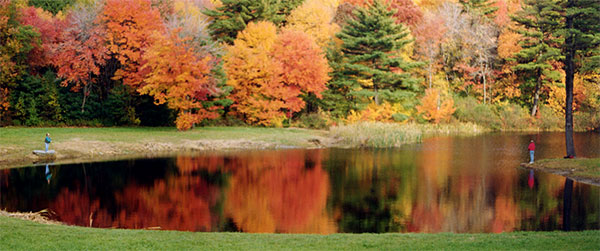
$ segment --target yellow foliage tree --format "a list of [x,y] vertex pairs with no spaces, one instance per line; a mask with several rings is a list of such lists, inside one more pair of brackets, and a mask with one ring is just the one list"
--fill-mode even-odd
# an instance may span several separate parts
[[430,88],[426,90],[425,95],[421,100],[421,105],[417,105],[417,110],[420,115],[425,119],[436,124],[442,122],[448,122],[455,110],[453,100],[450,98],[445,99],[440,95],[440,91],[434,88]]
[[261,124],[266,126],[279,125],[285,117],[279,111],[283,105],[283,101],[265,99],[264,94],[268,92],[274,77],[276,67],[270,58],[269,53],[277,37],[276,25],[266,21],[249,23],[245,30],[241,31],[238,36],[233,45],[228,48],[228,52],[224,57],[224,68],[228,76],[227,85],[233,87],[230,98],[235,102],[232,106],[233,112],[242,117],[247,122],[253,124]]
[[379,105],[373,102],[368,105],[366,109],[358,112],[353,110],[350,111],[346,119],[346,123],[353,123],[365,121],[390,122],[395,122],[394,115],[396,114],[400,114],[408,117],[410,113],[406,111],[402,105],[398,103],[392,104],[385,102]]
[[332,2],[324,2],[317,0],[306,0],[302,5],[293,10],[287,19],[287,27],[291,29],[303,31],[314,39],[317,44],[322,48],[326,47],[334,36],[334,34],[340,30],[340,27],[336,24],[332,22],[335,12],[335,8],[336,4]]

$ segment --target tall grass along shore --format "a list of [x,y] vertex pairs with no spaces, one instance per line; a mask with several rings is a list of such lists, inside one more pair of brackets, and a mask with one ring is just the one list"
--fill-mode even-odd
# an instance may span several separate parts
[[421,142],[424,137],[439,135],[476,135],[487,131],[486,129],[475,124],[471,123],[441,124],[437,125],[433,124],[413,124],[415,123],[404,124],[373,122],[363,122],[359,123],[332,127],[330,129],[330,137],[340,141],[344,147],[398,147],[404,144],[416,143]]

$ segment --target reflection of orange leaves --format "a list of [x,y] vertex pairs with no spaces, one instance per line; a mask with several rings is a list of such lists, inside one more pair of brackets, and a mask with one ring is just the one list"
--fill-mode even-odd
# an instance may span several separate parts
[[156,182],[151,189],[145,189],[141,187],[130,186],[121,194],[117,194],[117,200],[124,204],[125,209],[120,211],[117,219],[120,227],[133,228],[159,227],[163,229],[191,231],[209,231],[211,228],[211,218],[208,200],[214,191],[201,179],[194,179],[188,176],[170,178],[167,182],[163,180]]
[[203,180],[189,176],[171,177],[166,181],[162,180],[157,182],[151,187],[146,187],[131,185],[114,195],[117,211],[113,217],[106,209],[101,207],[99,200],[90,200],[87,192],[65,189],[61,192],[49,207],[55,213],[60,221],[70,224],[85,226],[102,227],[111,227],[135,229],[153,227],[169,230],[200,231],[210,231],[212,225],[210,211],[210,204],[217,201],[218,191]]
[[[112,225],[105,210],[100,208],[100,202],[96,200],[91,201],[87,193],[83,193],[80,191],[64,188],[59,194],[49,207],[49,209],[57,215],[59,221],[74,225],[101,227],[109,227]],[[99,219],[95,221],[92,219]]]
[[445,217],[440,209],[440,205],[436,203],[434,204],[426,205],[422,203],[418,203],[412,212],[412,221],[407,228],[409,232],[418,232],[431,233],[440,232],[445,221],[444,220]]
[[507,196],[507,195],[500,195],[496,197],[494,209],[495,214],[494,219],[492,223],[492,231],[495,233],[505,232],[509,232],[513,231],[516,225],[517,221],[517,206],[511,198]]
[[336,230],[324,212],[329,189],[327,173],[321,169],[320,159],[313,156],[305,156],[302,151],[291,151],[256,160],[263,160],[259,171],[253,170],[251,162],[235,168],[227,198],[226,207],[226,212],[231,215],[238,227],[247,232],[296,232],[320,231],[320,233],[330,233]]

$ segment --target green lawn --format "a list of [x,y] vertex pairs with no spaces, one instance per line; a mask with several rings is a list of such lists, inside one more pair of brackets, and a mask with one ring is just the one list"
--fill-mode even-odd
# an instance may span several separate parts
[[435,234],[344,234],[322,235],[288,234],[205,233],[169,231],[141,230],[98,229],[57,225],[46,225],[28,221],[0,216],[0,250],[71,250],[75,249],[126,250],[139,250],[143,249],[164,250],[198,249],[211,250],[272,250],[276,249],[327,250],[331,249],[342,250],[370,249],[377,250],[401,249],[405,250],[426,249],[439,249],[462,250],[468,249],[489,250],[526,249],[531,250],[600,250],[600,231],[566,232],[524,232],[493,234],[453,234],[449,233]]

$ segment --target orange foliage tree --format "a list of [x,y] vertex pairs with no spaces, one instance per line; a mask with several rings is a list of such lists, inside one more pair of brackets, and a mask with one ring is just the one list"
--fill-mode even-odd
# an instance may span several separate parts
[[331,70],[328,65],[327,61],[318,45],[307,35],[303,31],[284,30],[277,38],[270,55],[278,66],[278,81],[274,87],[280,89],[278,95],[285,103],[284,108],[291,112],[298,112],[305,106],[305,102],[299,96],[311,93],[321,99],[321,92],[326,89],[326,84],[330,78],[328,74]]
[[145,64],[141,67],[141,71],[146,73],[143,80],[138,86],[137,91],[141,94],[147,94],[154,97],[156,104],[162,104],[166,102],[170,108],[178,111],[176,125],[179,130],[186,130],[191,128],[194,124],[203,120],[215,118],[219,115],[215,110],[220,107],[214,106],[206,109],[201,103],[220,92],[210,75],[211,67],[209,62],[213,59],[209,55],[199,58],[195,55],[192,49],[184,46],[184,40],[178,36],[177,31],[173,31],[169,38],[156,33],[155,42],[146,52],[143,56]]
[[233,87],[231,98],[236,102],[231,107],[249,123],[270,126],[280,126],[286,117],[286,111],[289,118],[293,112],[298,112],[304,107],[305,103],[300,97],[301,94],[313,93],[320,98],[320,92],[324,90],[328,77],[329,68],[322,52],[312,39],[302,32],[298,31],[286,30],[277,37],[276,28],[272,23],[264,22],[250,23],[246,29],[240,33],[225,57],[225,69],[228,75],[228,84]]
[[436,123],[444,122],[448,122],[455,110],[453,100],[450,98],[443,100],[438,89],[432,88],[426,90],[425,95],[421,101],[422,105],[417,105],[417,111],[422,115],[424,119]]
[[124,84],[130,85],[135,88],[142,83],[143,73],[139,73],[139,68],[143,65],[142,58],[143,54],[147,48],[153,44],[154,32],[160,33],[164,31],[164,26],[158,9],[152,8],[152,0],[107,0],[102,13],[101,18],[105,24],[107,31],[106,37],[109,51],[119,62],[121,66],[115,73],[114,80],[122,79]]

